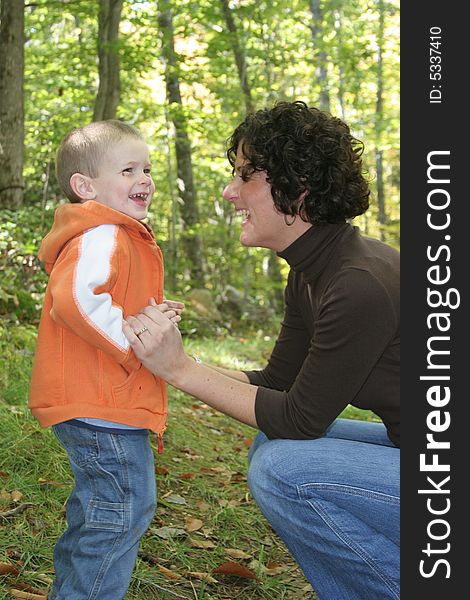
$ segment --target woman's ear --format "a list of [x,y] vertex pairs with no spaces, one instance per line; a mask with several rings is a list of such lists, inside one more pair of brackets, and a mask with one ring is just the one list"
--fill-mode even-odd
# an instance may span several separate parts
[[309,190],[306,189],[300,194],[297,207],[298,213],[303,220],[308,220],[304,218],[307,216],[306,215],[305,208],[304,204],[306,196],[309,194]]
[[95,191],[91,180],[88,176],[78,173],[74,173],[70,178],[70,185],[75,194],[83,201],[95,199],[97,195]]

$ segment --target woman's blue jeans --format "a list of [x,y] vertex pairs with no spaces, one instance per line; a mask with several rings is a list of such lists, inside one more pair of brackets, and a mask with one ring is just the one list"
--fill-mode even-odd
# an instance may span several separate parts
[[383,424],[342,419],[337,419],[324,437],[313,440],[268,440],[264,433],[259,433],[249,453],[250,462],[248,480],[252,494],[268,521],[287,546],[321,600],[399,600],[399,467],[400,451],[389,441]]
[[55,579],[49,596],[49,600],[121,600],[126,594],[136,560],[140,540],[152,521],[156,506],[156,490],[153,452],[146,432],[135,434],[113,433],[62,423],[52,427],[59,442],[67,452],[74,477],[74,486],[66,504],[67,528],[54,547]]

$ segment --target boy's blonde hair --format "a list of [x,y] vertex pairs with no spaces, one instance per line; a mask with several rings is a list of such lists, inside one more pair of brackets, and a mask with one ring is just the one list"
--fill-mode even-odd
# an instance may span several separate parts
[[58,148],[56,159],[56,175],[61,188],[71,203],[78,203],[83,200],[76,195],[70,184],[70,178],[76,172],[94,178],[98,176],[101,160],[110,145],[118,142],[127,137],[137,138],[143,140],[142,134],[133,126],[124,122],[116,120],[106,120],[93,122],[82,127],[74,129],[67,135]]

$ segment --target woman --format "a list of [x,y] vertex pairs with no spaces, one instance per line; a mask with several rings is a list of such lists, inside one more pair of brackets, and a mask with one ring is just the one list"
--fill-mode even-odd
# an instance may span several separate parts
[[[241,244],[271,248],[291,265],[285,295],[285,315],[275,347],[266,367],[260,371],[239,372],[212,367],[196,362],[184,352],[179,330],[152,305],[135,317],[129,317],[124,330],[134,350],[145,366],[174,386],[242,422],[261,429],[250,451],[249,485],[254,498],[278,535],[283,539],[321,600],[381,600],[399,597],[399,252],[380,242],[363,236],[347,221],[368,210],[369,188],[362,172],[362,144],[352,136],[346,123],[301,102],[283,102],[249,116],[237,127],[229,141],[228,157],[235,174],[222,195],[242,216]],[[336,418],[348,404],[375,412],[382,424]]]

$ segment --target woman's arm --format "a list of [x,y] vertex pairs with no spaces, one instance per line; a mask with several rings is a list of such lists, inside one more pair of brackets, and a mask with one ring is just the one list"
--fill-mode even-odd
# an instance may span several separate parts
[[205,365],[208,367],[224,375],[233,379],[247,383],[249,383],[249,378],[244,372],[225,368],[217,366],[211,365]]
[[[255,412],[255,399],[258,388],[248,383],[245,374],[242,380],[231,375],[231,370],[226,374],[195,361],[184,352],[180,331],[169,319],[169,315],[164,315],[154,306],[148,306],[136,317],[129,316],[124,324],[124,332],[137,357],[150,372],[159,376],[175,387],[201,400],[216,409],[252,427],[257,427]],[[134,333],[144,327],[148,329],[138,337]]]

